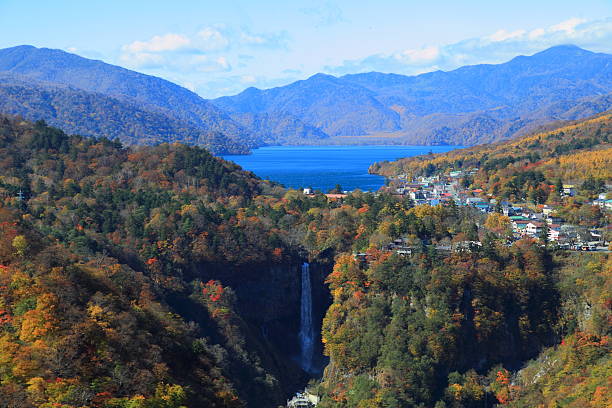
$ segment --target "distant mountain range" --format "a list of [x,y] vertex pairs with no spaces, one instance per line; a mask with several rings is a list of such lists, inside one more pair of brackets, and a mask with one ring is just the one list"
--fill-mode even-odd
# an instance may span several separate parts
[[237,95],[219,98],[211,101],[168,81],[62,51],[28,46],[20,46],[0,50],[0,112],[20,115],[33,120],[42,119],[71,133],[118,138],[130,144],[151,144],[176,141],[204,145],[216,153],[245,153],[251,148],[263,145],[353,143],[448,144],[472,145],[512,137],[526,132],[553,120],[573,120],[610,109],[612,105],[612,55],[587,51],[574,46],[557,46],[529,57],[519,56],[504,64],[468,66],[449,72],[440,71],[414,76],[378,73],[374,72],[337,77],[321,74],[281,87],[264,90],[250,88]]
[[612,99],[612,55],[587,51],[575,46],[555,46],[532,56],[519,56],[504,64],[467,66],[448,72],[439,71],[415,76],[407,76],[374,72],[337,77],[319,74],[286,86],[264,90],[250,88],[235,96],[218,98],[212,102],[235,117],[242,114],[289,115],[321,130],[330,136],[384,136],[385,142],[424,144],[453,144],[472,145],[510,137],[523,133],[552,120],[572,120],[610,109]]

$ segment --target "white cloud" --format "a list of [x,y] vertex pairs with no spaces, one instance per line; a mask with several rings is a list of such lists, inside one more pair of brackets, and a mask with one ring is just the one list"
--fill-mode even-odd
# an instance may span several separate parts
[[389,72],[412,75],[439,69],[448,70],[471,64],[504,62],[518,55],[532,54],[556,45],[573,44],[594,51],[612,53],[612,18],[590,21],[577,18],[572,18],[547,27],[540,27],[528,30],[524,29],[509,31],[501,29],[489,35],[448,44],[405,50],[390,54],[375,54],[362,59],[344,61],[342,65],[324,67],[325,72],[340,75],[351,73],[374,71]]
[[583,23],[587,21],[586,20],[578,18],[572,18],[570,19],[557,24],[550,27],[550,30],[554,32],[557,31],[564,31],[568,33],[573,33],[578,25]]
[[183,71],[194,70],[203,72],[230,71],[232,67],[226,54],[233,50],[247,50],[251,47],[262,47],[274,49],[285,48],[288,37],[286,32],[272,33],[259,33],[255,34],[244,30],[234,30],[221,26],[208,26],[191,35],[172,33],[157,35],[145,41],[134,41],[121,47],[120,62],[131,68],[142,69],[163,69],[173,71]]
[[185,47],[192,43],[190,39],[182,35],[173,33],[169,33],[167,34],[153,37],[147,41],[135,41],[122,47],[123,50],[130,53],[157,52],[174,51]]
[[248,33],[241,33],[240,37],[243,43],[250,44],[256,44],[260,45],[265,43],[266,39],[261,36],[246,34]]
[[142,52],[137,53],[122,54],[119,60],[129,66],[143,68],[153,68],[160,67],[164,65],[166,60],[163,55],[152,53]]
[[200,31],[196,34],[196,38],[197,48],[203,51],[207,51],[218,50],[226,49],[230,44],[230,40],[222,33],[218,29],[211,27],[206,27]]
[[528,34],[528,36],[530,40],[533,40],[545,34],[546,32],[547,31],[542,28],[532,29]]
[[402,52],[394,55],[397,59],[410,64],[418,64],[429,63],[436,60],[439,56],[440,52],[438,48],[439,47],[431,46],[417,49],[406,50]]
[[517,30],[513,32],[509,32],[503,29],[502,29],[487,37],[485,37],[494,42],[506,41],[511,39],[518,38],[524,35],[526,31],[524,30]]

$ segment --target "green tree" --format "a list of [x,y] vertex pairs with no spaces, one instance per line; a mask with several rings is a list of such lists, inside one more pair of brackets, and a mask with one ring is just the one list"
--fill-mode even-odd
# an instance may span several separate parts
[[25,236],[23,235],[19,235],[14,238],[12,242],[12,246],[15,248],[17,255],[21,256],[21,257],[25,256],[26,253],[29,246],[29,245]]

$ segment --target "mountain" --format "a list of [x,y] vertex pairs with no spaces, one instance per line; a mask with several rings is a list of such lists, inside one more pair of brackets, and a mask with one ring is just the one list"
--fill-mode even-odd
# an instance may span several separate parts
[[[506,140],[491,144],[485,144],[434,155],[410,157],[390,162],[373,163],[369,172],[395,179],[401,174],[409,178],[425,175],[444,175],[454,170],[472,174],[465,178],[465,184],[487,191],[496,198],[525,200],[529,195],[540,194],[544,197],[550,196],[550,187],[561,182],[576,184],[584,184],[587,179],[600,180],[596,183],[606,185],[612,178],[612,111],[607,111],[600,114],[584,119],[547,125],[540,131],[510,140]],[[538,182],[533,183],[532,177],[536,177]]]
[[60,127],[67,132],[81,135],[102,136],[113,139],[118,138],[126,144],[144,144],[151,145],[164,142],[171,143],[179,141],[191,144],[203,145],[215,152],[234,152],[245,153],[249,149],[242,142],[228,138],[219,131],[203,129],[175,118],[158,109],[148,109],[140,105],[101,94],[85,91],[58,84],[36,81],[29,78],[0,72],[0,112],[36,120],[43,119],[51,125]]
[[330,137],[321,130],[313,126],[308,125],[291,115],[273,114],[262,113],[264,114],[243,113],[232,115],[232,119],[253,133],[253,137],[260,143],[273,145],[284,144],[307,144],[311,143],[318,144],[320,140],[328,139]]
[[[607,253],[558,251],[530,237],[509,244],[504,229],[511,221],[496,213],[487,215],[468,205],[413,206],[411,199],[382,191],[376,194],[354,191],[339,203],[319,193],[310,196],[263,181],[199,147],[177,143],[126,147],[106,139],[69,135],[40,121],[35,123],[0,114],[0,407],[182,408],[187,407],[236,408],[279,407],[313,377],[298,366],[305,349],[300,328],[306,303],[311,303],[313,367],[324,376],[308,385],[321,399],[319,407],[341,408],[386,407],[454,407],[535,406],[610,407],[606,388],[610,370],[611,256]],[[576,197],[562,197],[544,183],[535,184],[559,214],[587,231],[599,227],[608,237],[609,216],[581,194],[596,195],[609,169],[610,154],[594,157],[610,140],[610,114],[523,139],[512,151],[487,148],[491,155],[472,156],[491,171],[500,170],[491,187],[520,188],[542,179],[532,165],[557,166],[570,181],[569,172],[591,172],[598,180],[585,180]],[[410,250],[395,250],[397,241]],[[549,161],[548,150],[559,156]],[[302,301],[310,288],[310,302]],[[572,161],[577,151],[585,156]]]
[[247,153],[250,148],[270,144],[329,144],[333,143],[438,144],[472,145],[505,139],[525,134],[553,120],[574,120],[604,111],[612,107],[612,55],[587,51],[574,46],[557,46],[531,56],[519,56],[504,64],[467,66],[448,72],[438,71],[415,76],[407,76],[374,72],[337,77],[321,74],[281,87],[264,90],[249,88],[239,94],[209,101],[186,89],[165,80],[58,50],[28,46],[19,46],[0,50],[0,86],[3,97],[0,106],[3,112],[18,114],[33,120],[43,119],[68,131],[97,136],[119,137],[123,142],[148,144],[177,141],[204,145],[216,153]]
[[223,97],[213,101],[220,107],[232,113],[252,113],[259,114],[263,113],[289,115],[296,117],[305,123],[320,129],[331,136],[348,135],[359,135],[379,130],[390,131],[399,129],[399,118],[398,114],[388,109],[376,99],[376,93],[360,86],[329,75],[317,74],[306,80],[298,81],[283,87],[260,91],[255,88],[250,88],[235,97]]
[[[168,81],[58,50],[25,46],[20,46],[0,50],[0,70],[4,95],[11,98],[11,106],[3,112],[18,112],[30,119],[44,119],[69,131],[73,130],[96,136],[116,136],[129,143],[148,143],[174,140],[202,144],[217,152],[246,152],[256,144],[248,132],[213,104],[190,91]],[[114,115],[116,119],[107,120],[106,115]],[[3,101],[3,107],[7,108],[9,101]],[[98,126],[104,122],[104,133]]]
[[250,88],[235,96],[218,98],[212,102],[234,115],[248,113],[289,114],[310,125],[318,128],[331,136],[359,136],[386,133],[384,143],[419,144],[457,144],[470,145],[512,137],[524,133],[552,120],[585,117],[610,108],[610,94],[612,90],[612,55],[591,52],[575,46],[555,46],[532,56],[519,56],[504,64],[467,66],[448,72],[439,71],[413,76],[407,76],[374,72],[337,77],[319,74],[286,86],[265,90]]

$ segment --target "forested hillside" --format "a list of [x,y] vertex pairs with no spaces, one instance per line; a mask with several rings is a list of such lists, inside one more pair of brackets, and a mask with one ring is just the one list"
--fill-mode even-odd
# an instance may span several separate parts
[[[510,248],[490,239],[480,249],[444,256],[431,250],[411,259],[396,255],[374,254],[366,268],[348,256],[339,259],[328,280],[335,299],[324,321],[323,340],[331,362],[318,392],[327,396],[320,407],[482,407],[503,406],[526,407],[548,406],[571,407],[607,407],[611,402],[609,380],[612,368],[610,356],[610,259],[603,254],[582,260],[578,256],[554,255],[531,242],[521,240]],[[449,212],[431,210],[431,215],[423,212],[423,217],[433,217],[438,229],[448,228]],[[535,360],[523,367],[525,360],[538,356]]]
[[551,130],[539,132],[511,141],[457,150],[446,153],[402,159],[394,162],[375,163],[370,168],[370,172],[392,177],[402,174],[408,179],[415,177],[447,174],[451,171],[468,171],[476,169],[462,181],[466,188],[472,185],[484,189],[486,193],[506,199],[530,200],[539,203],[543,203],[562,188],[563,183],[591,184],[592,193],[599,192],[600,188],[612,179],[612,113],[606,112],[600,115],[575,122],[558,124]]
[[247,153],[252,145],[245,141],[240,141],[229,138],[221,132],[201,129],[196,126],[171,117],[164,110],[143,107],[130,102],[99,94],[87,92],[70,87],[36,81],[28,78],[9,74],[0,74],[0,111],[6,114],[20,115],[26,118],[37,119],[44,118],[49,124],[60,127],[68,133],[95,136],[103,135],[111,139],[118,139],[127,144],[153,145],[162,143],[180,142],[204,146],[217,153]]
[[172,141],[203,145],[218,153],[246,153],[255,143],[249,132],[228,117],[226,113],[191,91],[165,80],[58,50],[28,46],[20,46],[0,50],[0,69],[3,95],[7,100],[2,101],[2,113],[18,113],[31,120],[45,120],[67,131],[99,137],[118,137],[126,143],[158,143]]
[[[322,329],[325,352],[331,359],[318,386],[322,407],[491,406],[508,403],[529,407],[529,401],[571,401],[577,406],[605,407],[609,393],[600,373],[609,369],[610,274],[606,255],[577,258],[527,238],[508,246],[497,214],[486,215],[466,205],[414,206],[410,199],[396,195],[355,192],[336,202],[319,193],[309,196],[265,182],[198,147],[175,144],[127,148],[105,138],[70,136],[43,123],[7,117],[0,118],[0,405],[10,407],[140,407],[278,407],[308,379],[297,365],[300,283],[299,264],[311,262],[313,293],[326,293],[322,280],[326,278],[331,297],[315,296],[316,307],[327,310]],[[570,381],[572,386],[559,394],[548,389]],[[548,361],[546,376],[535,378],[533,372]],[[518,374],[514,374],[530,359],[540,357]],[[396,239],[409,251],[393,250]]]

